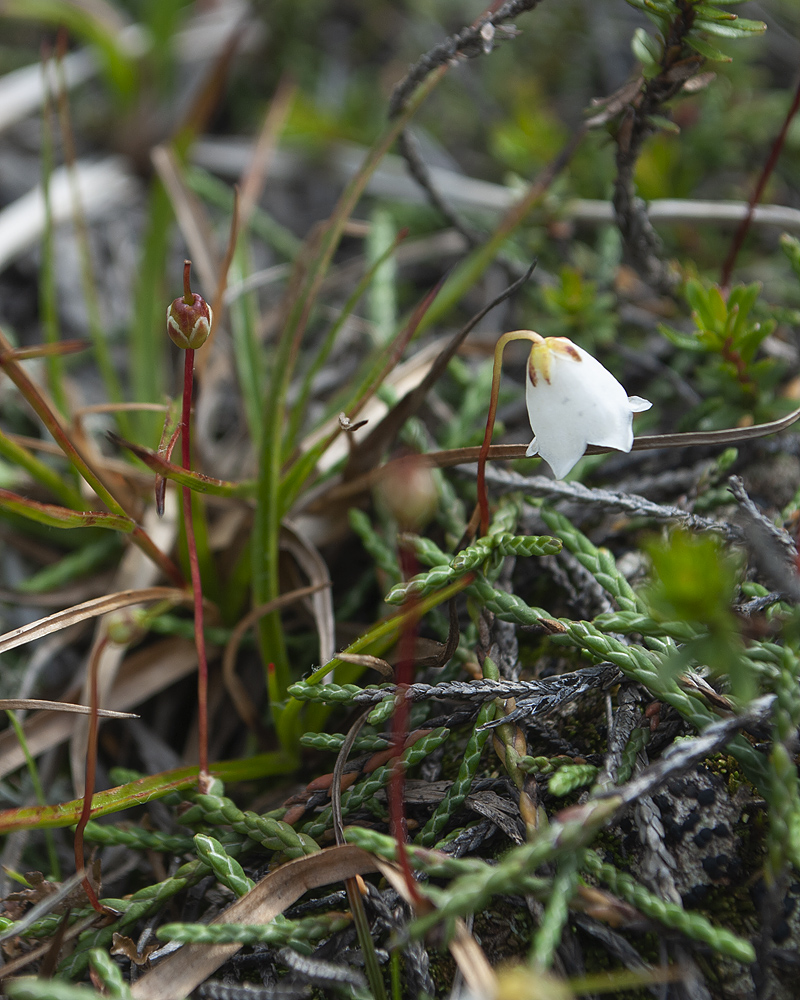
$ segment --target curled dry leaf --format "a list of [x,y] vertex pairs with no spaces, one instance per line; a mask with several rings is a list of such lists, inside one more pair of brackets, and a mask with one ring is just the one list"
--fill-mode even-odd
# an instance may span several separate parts
[[[308,890],[378,870],[375,856],[353,845],[343,845],[324,850],[289,862],[269,874],[250,891],[220,914],[212,923],[264,924],[272,920],[300,898]],[[185,945],[177,952],[167,957],[132,985],[131,992],[135,1000],[182,1000],[242,947],[239,943],[219,945]]]

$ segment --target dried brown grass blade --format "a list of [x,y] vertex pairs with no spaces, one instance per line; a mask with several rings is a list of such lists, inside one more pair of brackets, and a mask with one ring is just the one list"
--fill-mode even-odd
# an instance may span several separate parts
[[[67,702],[38,699],[23,698],[0,699],[0,710],[26,710],[55,711],[68,713],[89,715],[91,711],[90,706]],[[134,713],[121,712],[104,709],[99,709],[97,714],[101,717],[123,719],[140,717]]]
[[50,356],[60,356],[88,350],[91,346],[91,342],[84,339],[73,339],[51,343],[34,345],[22,348],[15,348],[11,353],[15,360],[19,361]]
[[191,600],[191,596],[185,590],[172,587],[157,586],[144,588],[139,590],[126,590],[87,601],[11,631],[0,637],[0,654],[19,646],[87,619],[97,617],[106,613],[135,604],[163,600],[178,603]]
[[[377,870],[377,860],[369,853],[352,845],[341,845],[291,861],[267,875],[248,893],[220,914],[212,923],[266,924],[296,901],[308,890]],[[139,979],[130,989],[135,1000],[182,1000],[242,947],[239,943],[222,945],[185,945]]]
[[[774,421],[740,428],[736,427],[708,431],[642,435],[634,438],[632,451],[670,448],[723,445],[752,440],[784,431],[800,419],[800,407],[786,416]],[[326,510],[331,504],[348,500],[371,489],[385,473],[388,462],[348,482],[336,483],[316,497],[306,508],[309,513]],[[481,448],[476,446],[436,451],[421,455],[419,459],[439,468],[444,468],[477,462]],[[523,444],[499,444],[490,446],[487,458],[493,461],[507,461],[525,458],[527,446]],[[592,455],[612,453],[615,449],[600,446],[588,445],[585,454]]]
[[216,276],[219,272],[220,262],[214,250],[216,239],[206,212],[200,201],[188,188],[184,182],[179,161],[171,147],[160,145],[151,150],[151,159],[156,170],[169,195],[181,232],[186,242],[192,261],[209,298],[216,286]]
[[247,227],[250,217],[263,189],[266,178],[277,144],[278,139],[287,119],[297,88],[285,75],[280,81],[267,111],[251,161],[242,175],[240,181],[239,226],[244,231]]
[[316,547],[312,543],[290,520],[283,518],[282,525],[280,548],[290,553],[304,573],[308,576],[310,584],[315,588],[311,600],[319,641],[320,664],[329,662],[335,654],[335,626],[330,574],[326,563]]

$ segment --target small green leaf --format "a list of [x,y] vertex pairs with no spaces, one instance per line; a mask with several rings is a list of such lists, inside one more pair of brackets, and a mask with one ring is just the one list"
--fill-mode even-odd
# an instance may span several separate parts
[[687,44],[700,54],[711,61],[722,62],[731,62],[732,58],[702,39],[694,35],[689,35],[686,39]]
[[663,325],[659,325],[659,332],[667,338],[672,343],[679,348],[699,353],[705,353],[706,348],[702,342],[695,336],[690,334],[686,334]]
[[650,66],[659,66],[662,55],[662,46],[642,27],[636,29],[631,41],[631,47],[634,55],[645,67]]
[[708,299],[708,294],[700,282],[695,279],[692,279],[687,282],[685,290],[686,299],[690,307],[697,315],[702,325],[708,328],[713,328],[714,324],[714,315]]
[[719,286],[713,284],[708,292],[707,301],[712,312],[713,318],[713,328],[716,330],[723,329],[726,323],[728,314],[728,306]]
[[783,233],[780,238],[780,242],[781,248],[789,261],[796,276],[800,279],[800,240],[787,233]]
[[721,37],[734,38],[742,38],[752,34],[763,33],[766,29],[766,25],[762,22],[739,18],[736,22],[724,24],[720,22],[701,19],[695,20],[695,28]]
[[661,115],[649,115],[647,121],[659,129],[672,134],[680,134],[680,127],[673,120]]
[[716,21],[734,21],[738,19],[737,15],[730,12],[718,9],[714,6],[710,6],[701,3],[694,5],[693,10],[697,18],[704,17]]

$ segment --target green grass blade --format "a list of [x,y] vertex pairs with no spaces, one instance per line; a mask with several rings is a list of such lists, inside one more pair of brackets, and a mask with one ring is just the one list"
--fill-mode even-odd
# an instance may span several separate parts
[[[265,382],[264,358],[259,346],[256,331],[258,321],[256,300],[253,293],[249,292],[236,297],[230,304],[228,310],[236,369],[251,441],[257,451],[259,446],[261,430],[261,414],[263,410],[262,387]],[[249,271],[249,256],[245,239],[241,237],[229,273],[229,283],[234,284],[244,279]]]
[[69,508],[34,501],[4,489],[0,489],[0,510],[21,516],[40,524],[55,528],[70,529],[84,527],[101,527],[131,533],[136,525],[128,516],[96,511],[75,511]]
[[60,474],[43,462],[27,449],[9,438],[0,429],[0,457],[25,470],[31,477],[49,490],[66,505],[79,509],[85,507],[85,502],[78,491]]
[[[197,785],[198,767],[194,765],[156,774],[95,794],[92,801],[91,817],[95,818],[139,806],[174,792],[190,788]],[[69,826],[77,823],[83,807],[83,798],[48,806],[31,806],[0,812],[0,834],[18,830],[55,828]],[[219,762],[210,766],[211,775],[225,782],[243,781],[288,773],[295,761],[280,752],[269,752],[245,759]]]
[[[442,76],[445,69],[433,72],[417,90],[401,115],[396,118],[370,150],[361,168],[346,187],[326,229],[321,236],[319,248],[294,299],[279,343],[270,389],[267,394],[259,459],[259,476],[253,542],[253,576],[254,606],[266,603],[279,595],[279,531],[283,508],[280,492],[287,394],[300,345],[310,313],[348,220],[370,177],[401,131]],[[259,624],[259,643],[263,662],[267,670],[267,684],[273,716],[277,720],[281,713],[280,705],[291,680],[280,619],[277,612],[263,618]],[[296,746],[297,732],[288,745]]]

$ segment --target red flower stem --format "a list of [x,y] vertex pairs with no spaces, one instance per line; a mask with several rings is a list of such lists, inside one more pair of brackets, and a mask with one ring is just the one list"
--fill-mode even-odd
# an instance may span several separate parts
[[[96,773],[97,749],[97,739],[99,722],[98,707],[98,681],[97,676],[99,659],[108,641],[105,635],[93,650],[88,665],[90,684],[90,712],[87,742],[83,807],[75,832],[74,847],[76,870],[80,871],[85,868],[84,859],[84,831],[90,817]],[[82,884],[93,908],[98,912],[103,912],[103,908],[99,902],[94,888],[87,873]]]
[[[417,598],[412,595],[405,601],[404,608],[406,616],[398,647],[398,659],[395,670],[397,696],[392,721],[392,742],[395,755],[389,781],[389,803],[390,825],[397,844],[397,860],[403,873],[412,903],[416,908],[425,903],[416,883],[405,848],[407,829],[404,807],[404,766],[401,756],[408,733],[409,723],[409,703],[405,696],[406,688],[413,682],[414,656],[419,615]],[[408,550],[401,548],[399,553],[401,570],[404,579],[411,579],[418,570],[414,554]]]
[[727,257],[724,263],[720,279],[720,286],[724,289],[728,288],[733,268],[751,224],[755,207],[761,199],[765,187],[776,165],[783,147],[792,120],[800,108],[800,79],[792,103],[786,116],[780,132],[773,145],[748,205],[748,211],[736,231]]
[[480,512],[480,537],[488,533],[489,521],[489,511],[488,492],[485,479],[485,469],[492,438],[498,402],[503,352],[506,345],[515,340],[527,340],[534,342],[539,335],[529,331],[520,330],[507,333],[500,337],[495,347],[494,356],[492,385],[488,415],[484,438],[478,458],[477,485],[478,501]]
[[[198,662],[198,761],[199,765],[198,786],[202,793],[208,792],[211,782],[208,764],[208,670],[205,644],[202,588],[193,523],[190,488],[182,486],[182,496],[184,519],[194,601],[194,631]],[[190,348],[185,351],[185,359],[181,425],[182,465],[188,471],[191,467],[190,442],[190,420],[193,386],[194,359],[195,351]]]

